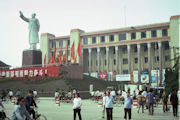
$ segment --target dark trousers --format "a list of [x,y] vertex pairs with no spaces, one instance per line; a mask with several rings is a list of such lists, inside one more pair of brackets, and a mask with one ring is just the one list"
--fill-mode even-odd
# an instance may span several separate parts
[[163,110],[164,112],[168,111],[167,104],[167,102],[165,100],[163,103]]
[[177,117],[178,107],[178,105],[172,105],[173,109],[173,115]]
[[82,120],[81,115],[81,109],[73,109],[74,111],[74,120],[76,120],[76,113],[78,113],[79,119],[80,120]]
[[149,103],[149,114],[153,115],[154,110],[153,105],[153,103]]
[[130,120],[131,118],[131,108],[124,108],[124,119],[127,119],[127,112]]
[[113,115],[113,108],[106,108],[106,110],[107,120],[113,120],[112,113]]
[[[29,109],[28,111],[30,115],[32,114],[34,120],[35,118],[35,113],[34,109]],[[25,119],[27,120],[27,118]]]

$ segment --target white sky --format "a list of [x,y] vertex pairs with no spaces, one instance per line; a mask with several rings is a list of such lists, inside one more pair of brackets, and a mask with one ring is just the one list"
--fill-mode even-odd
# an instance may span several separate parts
[[[10,65],[15,66],[21,66],[22,62],[22,51],[29,48],[28,37],[28,24],[19,18],[19,9],[23,12],[26,17],[31,17],[31,14],[35,12],[37,17],[40,22],[40,30],[39,34],[48,32],[54,34],[57,36],[70,35],[70,30],[75,28],[79,28],[85,31],[94,31],[125,27],[125,12],[126,14],[126,26],[132,26],[148,24],[155,23],[168,22],[170,17],[174,15],[180,15],[180,0],[0,0],[0,60]],[[124,12],[124,7],[126,9]]]

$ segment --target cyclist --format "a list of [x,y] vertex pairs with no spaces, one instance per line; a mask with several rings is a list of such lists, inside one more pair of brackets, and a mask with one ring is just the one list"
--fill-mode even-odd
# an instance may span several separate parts
[[17,104],[17,105],[14,110],[11,120],[24,120],[24,118],[25,116],[27,120],[31,120],[31,119],[30,115],[26,109],[26,107],[24,105],[25,101],[24,97],[20,97],[19,99],[18,97]]
[[32,114],[33,115],[33,119],[35,119],[35,115],[34,106],[37,107],[37,106],[34,100],[33,96],[33,92],[34,91],[30,90],[28,96],[26,96],[25,100],[25,104],[26,108],[30,115]]

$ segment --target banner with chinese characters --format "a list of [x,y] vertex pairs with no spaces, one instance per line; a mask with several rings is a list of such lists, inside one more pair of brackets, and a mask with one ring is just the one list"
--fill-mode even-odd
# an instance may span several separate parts
[[99,79],[107,80],[107,72],[100,72],[99,75]]
[[46,67],[40,67],[24,68],[10,69],[4,70],[0,70],[0,78],[14,78],[14,77],[18,78],[29,77],[44,76],[45,76],[45,74],[48,76],[58,76],[59,74],[59,66],[50,66]]

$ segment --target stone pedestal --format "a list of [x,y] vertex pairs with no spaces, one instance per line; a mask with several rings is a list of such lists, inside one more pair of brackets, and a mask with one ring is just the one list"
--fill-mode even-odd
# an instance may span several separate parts
[[41,66],[42,64],[42,54],[40,50],[25,50],[23,51],[22,66],[24,67],[28,66],[26,67],[30,66],[29,67],[32,65],[36,65]]

